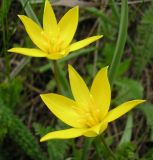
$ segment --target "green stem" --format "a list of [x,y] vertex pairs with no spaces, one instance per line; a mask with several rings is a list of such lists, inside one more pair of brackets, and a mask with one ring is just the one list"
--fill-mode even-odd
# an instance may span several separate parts
[[108,146],[103,136],[104,135],[101,135],[99,136],[101,140],[104,145],[105,148],[113,159],[113,160],[117,160],[117,159],[110,147]]
[[109,73],[110,81],[112,87],[113,85],[114,79],[120,63],[122,55],[123,55],[124,48],[126,41],[127,36],[128,22],[128,0],[122,0],[121,13],[121,17],[120,21],[119,32],[116,46],[114,54],[110,68]]
[[55,78],[56,83],[58,92],[61,93],[60,84],[59,82],[58,71],[57,61],[53,60],[53,65]]
[[84,145],[82,154],[81,159],[82,160],[87,160],[88,158],[88,152],[91,145],[93,141],[93,139],[91,138],[86,138],[85,140],[85,144]]
[[52,61],[53,63],[51,64],[53,64],[51,68],[52,68],[53,71],[55,76],[55,80],[57,85],[57,88],[59,92],[60,93],[68,97],[72,97],[69,86],[67,79],[65,78],[65,74],[63,68],[62,69],[61,65],[59,65],[58,61]]

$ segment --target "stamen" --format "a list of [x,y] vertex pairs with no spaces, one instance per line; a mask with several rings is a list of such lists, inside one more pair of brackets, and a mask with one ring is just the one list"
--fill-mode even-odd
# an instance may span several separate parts
[[82,123],[89,127],[93,127],[94,126],[100,122],[100,111],[99,109],[94,102],[93,100],[91,103],[86,106],[80,106],[80,104],[78,104],[78,107],[74,107],[74,109],[79,115],[80,113],[81,118],[80,122],[82,125]]

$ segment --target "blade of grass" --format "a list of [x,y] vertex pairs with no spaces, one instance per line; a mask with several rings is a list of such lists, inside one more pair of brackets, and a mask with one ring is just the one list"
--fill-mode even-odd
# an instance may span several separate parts
[[113,82],[115,78],[115,76],[117,72],[119,64],[120,64],[121,58],[123,54],[124,49],[127,37],[128,21],[128,2],[129,1],[126,0],[122,1],[121,12],[121,16],[119,28],[119,32],[117,40],[116,47],[114,53],[114,54],[111,65],[110,66],[109,74],[111,86],[113,86]]
[[120,14],[119,16],[118,8],[114,0],[109,0],[109,3],[111,7],[112,11],[114,14],[114,15],[118,21],[120,18]]
[[[112,12],[116,18],[116,19],[119,23],[120,19],[119,8],[118,9],[117,3],[113,0],[109,0],[109,3],[112,10]],[[136,52],[134,43],[133,42],[130,37],[130,36],[127,35],[127,42],[131,49],[134,54]]]
[[10,78],[11,80],[18,75],[20,71],[24,68],[24,66],[30,62],[31,58],[32,57],[25,57],[22,59],[21,60],[19,63],[10,74]]
[[102,18],[102,20],[109,24],[113,25],[111,26],[116,26],[116,23],[106,16],[102,11],[97,9],[98,8],[91,7],[86,8],[85,10],[94,15],[98,17]]
[[110,156],[113,160],[117,160],[116,156],[112,150],[107,143],[103,135],[101,135],[103,134],[99,135],[99,138],[103,144],[105,148],[109,154]]
[[120,142],[118,146],[119,147],[124,143],[129,142],[131,139],[132,135],[133,121],[132,112],[128,114],[128,116],[125,128],[122,136]]
[[[88,12],[102,19],[103,22],[104,20],[104,22],[109,24],[114,27],[118,27],[118,23],[115,22],[110,20],[110,18],[105,15],[102,11],[100,11],[97,9],[93,7],[90,7],[86,9]],[[116,4],[118,3],[113,0],[110,0],[109,3],[112,10],[112,12],[116,18],[116,21],[119,22],[120,20],[120,15],[118,7]],[[127,39],[128,44],[131,48],[132,52],[135,53],[135,49],[134,44],[129,36],[127,35],[128,36]]]
[[[94,77],[97,71],[97,67],[98,57],[98,50],[95,50],[94,53],[93,62],[93,66],[92,79]],[[97,29],[97,34],[100,35],[101,33],[101,25],[102,24],[98,23]],[[96,47],[98,48],[100,44],[100,42],[98,41],[96,41]],[[100,18],[98,18],[98,22],[100,21]]]
[[88,158],[88,152],[91,147],[92,143],[94,139],[92,138],[86,138],[85,140],[85,144],[84,145],[82,154],[81,159],[82,160],[87,160]]
[[2,25],[2,43],[3,41],[2,49],[1,51],[5,58],[4,61],[5,61],[6,75],[9,80],[10,78],[9,74],[10,72],[10,58],[7,53],[8,40],[8,14],[11,3],[11,1],[2,1],[2,5],[0,9],[0,22]]
[[32,18],[35,22],[38,22],[36,23],[40,25],[40,23],[32,8],[29,2],[29,0],[19,0],[23,8],[28,16],[28,17]]
[[[28,16],[29,17],[33,19],[33,20],[39,24],[40,24],[40,23],[31,6],[29,2],[29,0],[19,0],[19,1],[21,4],[23,8]],[[21,60],[22,64],[21,62],[19,67],[18,65],[12,72],[11,75],[11,79],[12,79],[19,74],[19,73],[30,61],[32,57],[27,57],[25,58],[24,58]]]

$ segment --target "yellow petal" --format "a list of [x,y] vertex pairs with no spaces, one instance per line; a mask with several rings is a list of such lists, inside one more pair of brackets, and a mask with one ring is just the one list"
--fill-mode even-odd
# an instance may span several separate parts
[[100,115],[101,119],[102,120],[107,113],[109,109],[111,98],[111,91],[109,82],[108,77],[108,67],[104,67],[106,68],[102,68],[96,75],[96,77],[95,77],[91,87],[91,91],[90,91],[94,99],[96,104],[98,107],[100,111]]
[[83,133],[88,129],[82,129],[73,128],[69,129],[63,130],[51,132],[47,134],[40,139],[40,142],[53,139],[64,139],[75,138],[80,136],[84,134]]
[[74,43],[70,45],[70,51],[74,51],[84,47],[97,40],[101,38],[102,36],[101,34],[100,36],[96,36],[90,37],[80,41]]
[[56,94],[50,93],[52,94],[42,94],[40,95],[42,99],[47,106],[50,110],[54,114],[60,119],[67,124],[73,127],[81,128],[85,126],[84,125],[79,123],[81,122],[79,120],[80,117],[75,110],[76,107],[77,109],[76,103],[72,100],[63,96]]
[[13,52],[28,56],[37,57],[46,57],[46,53],[38,49],[24,48],[11,48],[13,49],[9,49],[8,52]]
[[45,3],[43,18],[43,28],[45,32],[46,33],[51,37],[53,32],[57,32],[57,21],[53,10],[51,5],[48,0],[46,0]]
[[129,111],[135,107],[139,104],[145,102],[145,100],[132,100],[134,101],[129,101],[122,104],[108,112],[108,114],[104,120],[105,121],[110,122],[116,119],[117,119]]
[[31,19],[26,16],[22,15],[20,15],[18,16],[24,25],[27,32],[30,38],[37,47],[44,51],[48,50],[47,49],[47,44],[45,38],[44,40],[44,35],[43,31],[39,25],[38,25]]
[[105,131],[106,127],[107,129],[108,123],[107,122],[105,123],[106,122],[103,123],[102,121],[101,123],[87,130],[83,135],[87,137],[94,137],[100,134]]
[[89,91],[88,88],[83,80],[80,76],[70,64],[68,68],[69,70],[69,78],[72,92],[74,97],[76,101],[81,107],[85,107],[87,109],[88,106],[90,102],[91,96]]
[[78,23],[78,10],[79,12],[78,6],[77,6],[73,8],[68,11],[62,18],[58,24],[60,31],[60,38],[64,41],[65,47],[69,44],[70,44],[70,43],[72,40],[76,31]]
[[69,54],[69,49],[67,48],[61,51],[60,52],[47,54],[47,58],[50,59],[51,59],[55,60],[60,59],[64,57]]

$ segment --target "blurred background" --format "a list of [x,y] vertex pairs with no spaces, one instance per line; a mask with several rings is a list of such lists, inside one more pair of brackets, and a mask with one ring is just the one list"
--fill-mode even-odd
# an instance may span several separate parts
[[[75,69],[79,72],[89,87],[97,70],[112,63],[112,59],[117,46],[117,42],[120,25],[126,25],[121,20],[121,7],[122,1],[118,0],[52,0],[51,2],[58,21],[71,7],[79,5],[79,24],[74,39],[76,41],[94,35],[101,34],[105,36],[96,42],[87,47],[72,53],[68,56],[62,59],[58,60],[59,78],[61,86],[61,91],[58,91],[54,75],[53,62],[45,58],[34,58],[28,57],[14,53],[8,53],[7,50],[13,47],[33,47],[33,44],[26,32],[23,25],[17,16],[19,14],[23,14],[42,24],[42,20],[44,5],[44,0],[1,0],[0,3],[0,160],[87,160],[99,160],[103,159],[109,160],[109,154],[105,149],[103,145],[98,138],[92,138],[86,139],[83,137],[71,140],[54,140],[42,143],[39,142],[41,136],[49,132],[67,127],[52,114],[44,104],[40,98],[39,94],[51,92],[60,93],[66,96],[71,97],[68,80],[67,64],[72,64]],[[135,160],[139,159],[144,160],[153,160],[153,105],[151,104],[153,101],[153,11],[153,4],[152,0],[128,0],[128,34],[126,38],[126,42],[120,64],[115,77],[112,92],[112,108],[119,104],[128,100],[137,99],[147,99],[147,103],[141,105],[128,114],[110,124],[108,128],[105,132],[105,139],[114,152],[118,160]],[[125,36],[123,32],[121,38]]]

